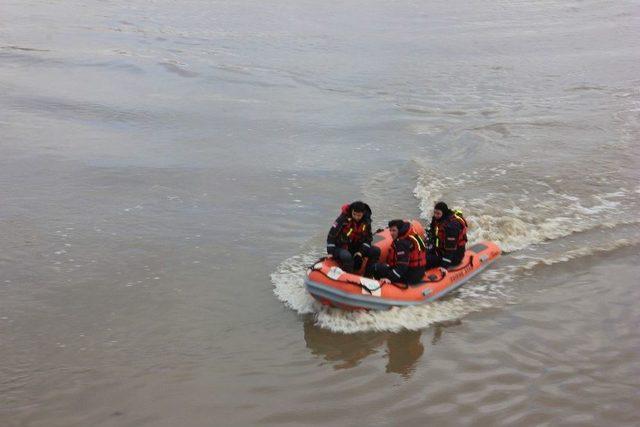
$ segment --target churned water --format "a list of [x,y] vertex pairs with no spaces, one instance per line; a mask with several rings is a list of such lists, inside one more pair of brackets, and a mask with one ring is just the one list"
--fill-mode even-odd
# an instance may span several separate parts
[[[640,419],[639,247],[640,230],[640,4],[636,1],[277,1],[3,1],[0,12],[0,426],[409,425],[639,425]],[[325,236],[342,203],[362,198],[372,206],[374,227],[396,217],[429,219],[434,201],[443,200],[463,210],[471,223],[470,240],[495,240],[504,250],[503,258],[455,294],[430,305],[382,312],[345,312],[320,307],[303,289],[304,270],[323,253]]]

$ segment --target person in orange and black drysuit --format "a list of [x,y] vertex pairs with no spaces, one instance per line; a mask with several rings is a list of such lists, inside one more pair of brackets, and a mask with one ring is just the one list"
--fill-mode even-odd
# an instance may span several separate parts
[[389,221],[388,226],[393,242],[389,249],[387,259],[387,263],[375,263],[367,267],[367,275],[374,278],[379,279],[381,283],[387,283],[392,282],[396,283],[415,284],[421,282],[426,269],[426,248],[424,238],[419,233],[415,232],[410,222],[399,219]]
[[433,268],[438,266],[446,268],[460,264],[464,257],[467,239],[467,223],[460,212],[451,210],[445,202],[437,202],[434,207],[434,213],[430,226],[429,235],[431,244],[428,248],[427,255],[427,269]]
[[335,258],[341,265],[344,271],[351,273],[361,268],[363,258],[370,256],[371,252],[372,231],[371,230],[371,209],[367,204],[361,201],[356,201],[352,203],[343,205],[340,216],[336,219],[327,236],[327,253]]

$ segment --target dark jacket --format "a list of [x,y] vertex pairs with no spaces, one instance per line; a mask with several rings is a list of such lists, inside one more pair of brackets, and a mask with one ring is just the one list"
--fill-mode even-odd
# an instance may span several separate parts
[[[342,206],[341,213],[333,224],[327,236],[327,252],[332,255],[336,248],[341,248],[349,250],[352,254],[363,250],[363,245],[369,250],[372,238],[371,223],[371,209],[365,204],[365,209],[363,217],[358,223],[353,219],[350,204],[346,204]],[[350,234],[349,235],[349,230],[353,230]]]
[[[429,236],[436,252],[438,256],[442,258],[442,266],[447,267],[454,265],[459,264],[464,256],[466,238],[465,227],[460,221],[456,220],[453,212],[450,211],[445,213],[441,219],[437,220],[433,216],[430,225]],[[446,242],[455,242],[454,246],[448,246]]]

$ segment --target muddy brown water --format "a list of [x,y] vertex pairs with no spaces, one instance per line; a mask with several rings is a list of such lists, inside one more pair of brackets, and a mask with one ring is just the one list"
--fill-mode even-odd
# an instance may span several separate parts
[[[0,11],[0,426],[416,425],[633,426],[640,424],[639,242],[640,236],[640,5],[637,1],[296,2],[142,1],[5,1]],[[320,309],[301,286],[305,268],[322,254],[324,235],[343,202],[363,198],[373,207],[376,227],[395,217],[429,218],[434,201],[443,199],[463,210],[471,222],[471,240],[496,240],[506,253],[495,265],[453,295],[431,305],[379,313]]]

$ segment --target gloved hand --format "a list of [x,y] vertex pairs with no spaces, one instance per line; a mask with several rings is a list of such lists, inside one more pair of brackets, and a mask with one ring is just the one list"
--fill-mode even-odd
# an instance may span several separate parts
[[327,246],[326,251],[327,249],[327,253],[329,256],[333,256],[335,252],[335,246]]

